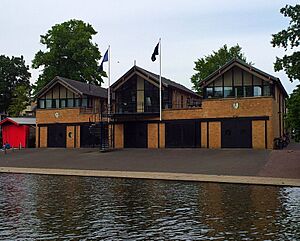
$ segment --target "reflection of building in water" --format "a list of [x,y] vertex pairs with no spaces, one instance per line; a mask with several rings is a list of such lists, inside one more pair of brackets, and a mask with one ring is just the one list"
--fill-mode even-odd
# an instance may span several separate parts
[[[2,212],[0,212],[0,215],[4,213],[4,217],[0,216],[0,223],[9,223],[11,218],[15,219],[14,217],[19,215],[24,212],[24,208],[26,209],[25,201],[26,195],[26,190],[24,190],[24,179],[26,179],[24,175],[10,175],[2,174],[0,181],[1,185],[0,192],[0,201]],[[14,221],[18,222],[21,220],[16,220]],[[4,221],[7,220],[9,221]]]
[[[226,233],[230,234],[229,236],[239,239],[245,234],[249,237],[255,237],[261,235],[258,230],[265,232],[263,233],[276,234],[277,229],[276,224],[276,216],[282,207],[278,195],[278,188],[250,185],[218,184],[205,184],[203,187],[203,192],[199,199],[199,209],[203,210],[202,219],[200,221],[212,229],[212,235],[222,235],[226,238]],[[273,237],[271,234],[270,239]]]
[[[41,220],[40,227],[45,233],[53,233],[66,235],[67,234],[80,234],[81,230],[75,227],[85,227],[89,221],[94,217],[92,212],[86,212],[86,208],[90,205],[92,197],[91,193],[93,184],[89,178],[81,178],[74,176],[37,176],[38,184],[35,185],[36,191],[36,215],[39,220]],[[89,210],[93,211],[93,209]]]
[[268,233],[270,240],[274,240],[274,239],[278,233],[278,224],[277,220],[283,212],[283,207],[279,195],[279,188],[275,187],[257,186],[252,186],[251,191],[251,195],[250,197],[253,208],[255,211],[255,218],[253,223],[255,227],[259,230],[267,230],[266,233]]

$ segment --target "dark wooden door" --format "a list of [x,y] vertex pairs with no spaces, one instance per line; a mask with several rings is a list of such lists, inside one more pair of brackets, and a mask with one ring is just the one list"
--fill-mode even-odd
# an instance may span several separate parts
[[47,133],[48,147],[66,147],[66,125],[56,124],[54,125],[49,125],[48,128]]
[[252,148],[252,130],[251,126],[252,124],[251,120],[233,119],[229,119],[227,120],[223,120],[222,123],[222,127],[221,140],[222,148]]
[[148,134],[147,123],[131,122],[133,123],[129,122],[124,124],[124,147],[127,148],[147,148],[148,144],[147,145],[148,139]]
[[180,121],[175,121],[166,123],[165,126],[166,143],[165,144],[167,148],[189,148],[200,147],[201,136],[200,133],[200,123],[199,121],[189,120],[184,120]]

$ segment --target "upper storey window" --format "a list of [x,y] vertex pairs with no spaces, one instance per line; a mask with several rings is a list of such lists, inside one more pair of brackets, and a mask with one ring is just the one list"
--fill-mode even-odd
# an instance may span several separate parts
[[204,88],[204,98],[236,98],[249,97],[268,96],[272,96],[272,84],[257,77],[237,67],[233,67],[233,68],[229,70],[209,84]]

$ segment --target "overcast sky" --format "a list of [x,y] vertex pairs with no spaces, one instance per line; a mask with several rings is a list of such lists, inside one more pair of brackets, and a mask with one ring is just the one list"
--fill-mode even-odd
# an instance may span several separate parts
[[[276,56],[283,56],[284,50],[271,47],[271,35],[288,26],[288,19],[279,13],[280,8],[288,4],[295,5],[298,1],[253,0],[249,1],[235,0],[212,0],[208,1],[200,0],[87,0],[0,0],[0,54],[18,56],[23,55],[27,64],[31,66],[31,62],[36,52],[44,47],[39,42],[41,35],[46,33],[54,24],[61,23],[70,19],[80,19],[91,24],[98,33],[92,40],[99,45],[100,50],[103,56],[109,44],[111,45],[111,78],[113,82],[131,68],[135,59],[140,66],[158,74],[159,68],[158,62],[153,62],[149,59],[160,36],[162,40],[162,72],[164,76],[191,88],[190,78],[193,73],[194,61],[217,50],[225,44],[231,46],[238,43],[242,48],[248,60],[254,63],[256,67],[280,78],[289,94],[298,83],[290,83],[284,72],[274,72],[273,65]],[[33,83],[37,78],[40,71],[31,69]],[[107,82],[103,85],[107,87]]]

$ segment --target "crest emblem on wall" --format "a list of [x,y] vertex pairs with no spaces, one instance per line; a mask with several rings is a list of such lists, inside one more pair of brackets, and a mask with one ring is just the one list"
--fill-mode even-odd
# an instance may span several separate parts
[[232,106],[234,109],[238,109],[239,108],[239,104],[240,103],[236,102],[232,104]]

